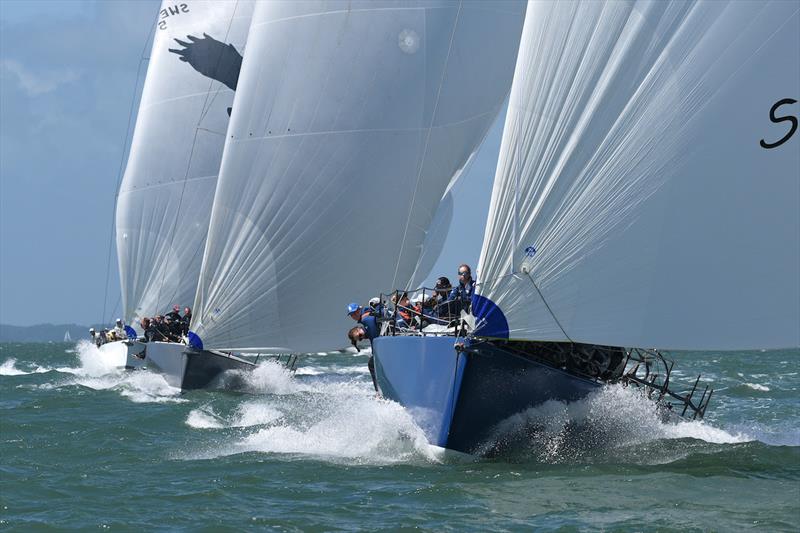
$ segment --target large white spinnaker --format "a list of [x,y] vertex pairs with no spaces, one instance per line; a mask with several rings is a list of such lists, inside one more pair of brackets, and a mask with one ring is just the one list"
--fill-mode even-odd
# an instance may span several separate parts
[[348,301],[363,302],[380,290],[406,285],[413,274],[427,229],[451,179],[475,151],[499,111],[509,91],[526,6],[518,2],[460,2],[425,0],[399,1],[263,2],[255,9],[215,199],[192,325],[206,348],[256,349],[303,352],[331,349],[344,344],[350,320],[344,311]]
[[481,294],[496,305],[483,301],[478,312],[488,320],[484,333],[490,336],[672,349],[730,349],[791,347],[800,345],[800,134],[791,135],[800,109],[800,7],[797,2],[529,2],[480,261]]
[[123,300],[123,311],[126,321],[165,312],[172,303],[193,305],[208,225],[233,97],[253,8],[252,1],[224,2],[188,0],[177,2],[164,0],[156,24],[154,40],[126,171],[120,188],[116,217],[117,245]]

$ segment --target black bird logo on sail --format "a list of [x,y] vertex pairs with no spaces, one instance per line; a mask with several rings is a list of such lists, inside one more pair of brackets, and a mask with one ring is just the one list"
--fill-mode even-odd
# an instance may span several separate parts
[[[169,52],[176,54],[180,60],[187,63],[198,72],[204,76],[220,82],[232,90],[236,90],[243,57],[232,44],[226,44],[213,38],[205,33],[200,38],[187,34],[186,41],[174,39],[182,48],[170,48]],[[227,108],[228,114],[231,115],[231,108]]]

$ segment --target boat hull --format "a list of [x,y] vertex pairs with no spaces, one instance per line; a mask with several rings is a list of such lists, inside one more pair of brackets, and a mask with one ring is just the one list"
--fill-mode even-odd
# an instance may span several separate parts
[[196,350],[182,344],[157,342],[152,342],[147,345],[146,356],[147,368],[161,373],[169,385],[184,390],[191,390],[207,388],[214,388],[222,384],[219,379],[224,372],[232,370],[250,371],[256,366],[252,363],[232,355],[214,351]]
[[132,370],[144,369],[146,366],[146,350],[147,344],[137,340],[127,340],[125,341],[121,341],[126,347],[126,358],[125,369]]
[[493,449],[492,437],[499,423],[513,415],[551,400],[569,402],[581,399],[601,386],[600,382],[574,375],[488,343],[479,343],[457,352],[454,337],[387,336],[375,339],[373,346],[377,379],[381,394],[405,407],[433,445],[469,454],[487,454]]

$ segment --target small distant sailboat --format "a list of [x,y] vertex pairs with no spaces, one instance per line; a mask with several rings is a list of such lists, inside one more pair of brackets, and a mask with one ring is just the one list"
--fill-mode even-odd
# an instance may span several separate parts
[[[476,328],[465,337],[430,335],[378,337],[373,346],[378,381],[383,395],[404,405],[435,446],[467,453],[491,453],[497,428],[510,417],[550,400],[572,402],[623,376],[624,363],[637,358],[647,370],[659,354],[639,347],[684,350],[730,350],[800,346],[800,179],[796,98],[800,91],[800,15],[795,2],[565,2],[531,1],[528,5],[478,271],[479,286],[471,304]],[[678,399],[700,416],[709,396]],[[628,382],[647,384],[654,375],[627,375]],[[670,394],[666,384],[658,394]]]
[[72,342],[72,338],[68,329],[65,333],[63,338],[63,342]]

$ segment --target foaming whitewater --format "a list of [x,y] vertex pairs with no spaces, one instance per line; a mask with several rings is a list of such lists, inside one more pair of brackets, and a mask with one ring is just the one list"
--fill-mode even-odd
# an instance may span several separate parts
[[0,376],[12,376],[36,374],[49,372],[51,369],[36,365],[30,370],[26,371],[16,367],[17,361],[15,358],[10,358],[0,365]]
[[597,390],[581,401],[569,403],[551,401],[512,416],[498,424],[493,435],[481,448],[481,453],[527,457],[550,463],[581,461],[617,461],[623,453],[629,461],[649,463],[667,462],[680,458],[661,454],[637,455],[636,448],[661,441],[683,439],[694,439],[714,444],[729,444],[753,441],[752,437],[742,433],[734,434],[701,421],[685,420],[663,409],[647,398],[640,389],[618,385],[609,385]]
[[324,376],[311,371],[298,378],[280,364],[268,361],[242,377],[246,391],[261,397],[249,399],[227,413],[215,410],[210,404],[190,411],[185,422],[187,426],[200,430],[227,431],[227,445],[220,446],[216,438],[212,450],[201,450],[192,454],[190,458],[208,458],[249,452],[314,457],[337,463],[358,464],[388,464],[400,462],[436,461],[436,454],[429,446],[421,430],[415,425],[406,411],[398,404],[377,398],[370,382],[366,381],[360,371],[344,373],[333,370]]
[[76,346],[75,352],[79,363],[78,367],[61,367],[54,369],[61,373],[69,374],[73,377],[54,386],[61,387],[78,385],[95,390],[114,390],[135,403],[184,402],[179,396],[180,390],[169,386],[161,375],[141,370],[129,371],[124,368],[128,351],[123,343],[109,343],[99,348],[87,341],[80,341]]
[[239,406],[228,416],[219,415],[209,405],[191,411],[187,417],[186,424],[191,427],[201,429],[240,428],[268,425],[280,419],[285,415],[266,400],[253,400]]
[[124,344],[120,343],[111,343],[104,345],[99,348],[87,341],[81,340],[76,347],[78,356],[80,363],[80,367],[76,370],[80,375],[97,377],[106,375],[112,373],[117,373],[125,367],[127,350]]
[[350,391],[344,391],[340,394],[310,399],[305,405],[307,409],[303,416],[293,420],[281,419],[277,423],[258,430],[233,443],[229,453],[256,452],[314,456],[334,461],[361,464],[385,464],[436,459],[420,429],[414,424],[405,410],[396,403],[378,400],[373,395],[355,394]]
[[279,362],[271,360],[267,360],[251,371],[231,371],[227,373],[226,380],[236,379],[240,381],[235,388],[254,394],[275,394],[280,395],[297,393],[304,390],[304,385],[296,380],[292,372]]

